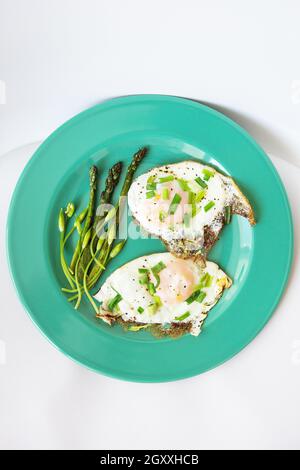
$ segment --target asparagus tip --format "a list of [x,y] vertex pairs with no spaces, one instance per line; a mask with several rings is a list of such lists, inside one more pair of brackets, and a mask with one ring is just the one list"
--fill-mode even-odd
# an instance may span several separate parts
[[110,170],[110,172],[113,178],[115,179],[119,178],[122,168],[123,165],[121,161],[120,161],[113,165],[113,166]]
[[93,185],[95,184],[97,176],[97,167],[94,165],[90,167],[89,175],[90,179],[90,184]]
[[148,151],[148,147],[144,147],[140,149],[134,154],[131,164],[129,165],[134,172],[136,168],[144,157]]

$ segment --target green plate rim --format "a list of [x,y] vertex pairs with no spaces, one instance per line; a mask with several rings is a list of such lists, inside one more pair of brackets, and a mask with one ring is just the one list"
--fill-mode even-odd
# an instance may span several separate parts
[[[136,94],[116,97],[104,100],[89,108],[77,114],[62,124],[45,139],[34,153],[23,169],[15,187],[13,193],[9,207],[6,228],[6,251],[9,269],[12,281],[18,296],[22,304],[30,318],[47,340],[67,357],[93,371],[109,377],[126,381],[142,383],[158,383],[175,381],[190,378],[201,374],[213,369],[230,360],[251,343],[256,336],[260,333],[272,316],[279,303],[286,288],[291,270],[294,252],[294,231],[292,213],[288,197],[283,183],[274,165],[266,153],[250,134],[242,127],[233,120],[215,109],[194,99],[171,95],[157,94]],[[288,231],[290,240],[286,267],[281,285],[277,295],[264,320],[242,346],[238,348],[235,352],[230,353],[221,361],[198,372],[177,374],[177,377],[165,377],[160,379],[136,378],[130,375],[109,372],[98,369],[69,353],[53,341],[47,334],[39,323],[38,319],[34,317],[16,281],[14,263],[11,254],[10,239],[9,235],[13,222],[13,210],[16,203],[23,180],[25,175],[35,161],[39,156],[40,151],[49,144],[56,135],[78,120],[84,119],[86,116],[94,112],[99,108],[104,110],[111,107],[118,106],[123,102],[144,100],[146,99],[156,101],[165,100],[205,109],[205,111],[213,114],[224,121],[245,137],[251,145],[255,147],[265,161],[273,175],[280,189],[282,198],[285,206],[288,222]]]

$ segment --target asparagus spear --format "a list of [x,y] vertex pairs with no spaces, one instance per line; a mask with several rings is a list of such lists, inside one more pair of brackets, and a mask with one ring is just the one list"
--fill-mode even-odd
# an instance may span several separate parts
[[139,150],[139,151],[135,153],[129,166],[127,170],[126,176],[123,185],[120,195],[120,197],[125,196],[126,196],[129,190],[134,174],[138,167],[140,163],[146,154],[148,150],[148,147],[144,147]]
[[[122,162],[118,162],[110,169],[107,178],[106,177],[105,187],[101,194],[99,206],[110,203],[113,192],[115,188],[119,181],[122,170]],[[102,216],[97,216],[95,217],[94,226],[95,231],[99,221],[104,217]]]
[[[121,190],[120,195],[119,201],[121,197],[125,197],[127,194],[131,185],[134,174],[147,152],[148,148],[143,146],[139,151],[135,153],[129,166],[128,167],[123,185]],[[88,279],[89,288],[93,287],[99,278],[98,274],[102,274],[102,270],[98,266],[94,266],[94,268],[92,269]],[[103,248],[100,252],[100,256],[102,257],[102,251],[105,250],[105,255],[106,263],[109,259],[109,252],[113,249],[113,245],[109,245],[106,243]],[[116,225],[116,231],[118,226],[120,207],[119,202],[118,203],[116,209],[115,221]],[[95,278],[96,279],[91,286],[91,281]]]
[[[115,216],[116,220],[118,219],[119,207],[121,198],[126,196],[129,190],[134,174],[138,167],[148,150],[148,147],[142,147],[139,151],[135,153],[129,166],[127,170],[124,182],[120,193],[119,200],[116,206],[115,211],[116,215]],[[116,168],[113,167],[112,169],[116,174],[116,171],[121,171],[121,167],[116,165],[120,165],[120,163],[115,165]],[[102,203],[108,202],[110,201],[106,201],[106,190],[102,194]],[[113,174],[108,176],[108,186],[110,186],[113,179]],[[119,174],[117,179],[117,183],[118,182],[120,174]]]
[[[147,147],[144,147],[137,152],[133,157],[131,162],[127,170],[125,179],[121,190],[120,195],[119,202],[121,197],[125,197],[127,194],[131,185],[134,174],[138,167],[138,166],[148,151]],[[107,240],[105,240],[99,253],[98,258],[102,265],[106,266],[109,261],[120,252],[124,245],[125,241],[120,242],[115,246],[116,250],[115,254],[113,244],[109,245]],[[87,271],[85,271],[84,280],[85,288],[92,289],[96,283],[99,279],[103,271],[103,267],[96,264],[92,269],[87,280]],[[120,208],[118,201],[115,212],[116,212],[115,219],[117,228]],[[78,298],[78,293],[73,296],[69,298],[69,302]],[[65,291],[71,293],[73,289],[65,289]],[[112,252],[115,256],[109,256]]]
[[81,240],[83,243],[83,240],[90,227],[92,226],[94,214],[95,199],[96,195],[97,183],[97,167],[93,165],[90,169],[89,175],[90,181],[90,196],[87,215],[86,218],[84,227],[81,236]]
[[[107,177],[105,183],[105,187],[101,194],[98,208],[105,204],[109,204],[114,190],[119,181],[122,170],[122,163],[118,162],[110,169]],[[86,266],[88,265],[92,256],[90,246],[87,246],[84,250],[81,256],[80,261],[78,265],[78,278],[80,282],[83,278]],[[94,219],[93,228],[91,235],[91,247],[92,249],[97,245],[98,241],[97,228],[105,218],[106,214],[96,215]]]
[[97,186],[97,169],[95,166],[91,166],[89,174],[90,184],[90,193],[88,209],[83,229],[76,246],[71,262],[70,266],[70,270],[73,274],[75,271],[75,269],[78,258],[82,250],[82,243],[85,236],[91,226],[93,221],[95,201],[95,198]]

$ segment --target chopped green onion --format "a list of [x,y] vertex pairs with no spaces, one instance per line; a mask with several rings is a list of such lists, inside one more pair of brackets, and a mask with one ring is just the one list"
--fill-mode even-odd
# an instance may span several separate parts
[[156,304],[150,304],[147,308],[147,312],[151,315],[155,314],[156,313],[158,309],[158,305]]
[[187,297],[189,298],[184,301],[188,304],[189,304],[193,303],[201,292],[201,291],[202,290],[198,289],[192,293],[190,297]]
[[170,215],[174,215],[180,202],[181,202],[181,196],[177,193],[176,193],[173,198],[171,204],[169,208],[169,213]]
[[188,204],[192,204],[191,217],[194,217],[196,214],[196,210],[195,199],[196,195],[195,193],[190,191],[188,194]]
[[139,268],[138,271],[140,274],[149,273],[149,270],[145,268]]
[[192,204],[195,200],[195,193],[190,191],[188,194],[188,204]]
[[122,299],[122,296],[118,293],[114,298],[109,301],[108,305],[107,305],[109,310],[112,311],[113,311],[113,310]]
[[214,176],[214,172],[208,169],[204,168],[202,171],[202,172],[204,175],[204,180],[207,181],[213,176]]
[[121,312],[120,313],[120,308],[117,304],[114,308],[114,313],[120,314]]
[[154,273],[158,273],[167,267],[166,266],[161,260],[160,262],[156,264],[156,265],[151,268],[152,272]]
[[171,181],[172,181],[176,178],[172,175],[170,175],[168,176],[159,178],[159,183],[163,183]]
[[146,197],[147,199],[152,198],[155,196],[155,191],[151,190],[153,191],[150,191],[146,192]]
[[155,183],[149,183],[146,185],[146,189],[149,190],[156,190],[157,186],[157,184]]
[[177,179],[178,183],[180,187],[183,191],[190,191],[190,188],[187,181],[183,179]]
[[164,200],[168,200],[169,198],[169,189],[167,188],[163,188],[162,193],[162,199]]
[[197,213],[197,207],[195,203],[193,201],[192,205],[192,209],[191,216],[194,217],[195,217],[195,216]]
[[137,311],[139,311],[137,312],[141,314],[145,311],[144,310],[142,307],[138,307]]
[[141,275],[139,279],[139,283],[142,285],[148,284],[149,278],[147,273],[145,273]]
[[167,213],[161,210],[159,213],[159,218],[160,222],[164,222],[165,218],[167,217]]
[[203,189],[207,188],[207,184],[199,177],[198,176],[195,180],[198,185],[199,185],[203,188],[205,188]]
[[204,198],[205,194],[205,190],[201,190],[203,191],[199,191],[196,195],[195,199],[195,203],[197,203],[202,202],[200,201]]
[[201,292],[195,300],[199,303],[202,303],[205,297],[206,297],[206,293],[205,292]]
[[191,214],[189,213],[185,213],[183,217],[183,222],[185,227],[188,228],[190,225],[191,218]]
[[131,331],[136,332],[140,330],[148,327],[150,325],[146,324],[144,325],[133,325],[128,327],[128,330]]
[[207,281],[210,276],[207,272],[201,277],[199,285],[202,287],[205,287]]
[[229,224],[231,220],[231,208],[230,206],[226,206],[225,209],[225,224]]
[[166,265],[162,262],[160,262],[152,268],[151,269],[152,272],[156,280],[156,283],[155,288],[157,289],[160,284],[160,278],[158,274],[160,271],[166,268]]
[[206,212],[208,212],[215,204],[215,202],[211,201],[209,203],[204,206],[205,213]]
[[150,295],[154,295],[156,292],[156,290],[154,285],[151,281],[149,284],[148,282],[148,288]]
[[199,285],[201,288],[204,287],[210,287],[212,283],[213,276],[207,272],[201,277]]
[[154,272],[153,271],[153,275],[156,281],[156,283],[155,288],[157,289],[159,287],[160,283],[160,278],[158,274]]
[[143,268],[139,268],[139,273],[142,274],[150,272],[149,271],[149,269]]
[[189,304],[194,303],[192,302],[196,301],[201,303],[204,299],[206,297],[206,293],[201,291],[201,289],[198,289],[193,292],[193,293],[187,300],[186,298],[186,303]]
[[189,317],[190,316],[190,312],[188,311],[186,312],[180,316],[176,317],[175,318],[176,321],[182,321]]
[[154,294],[153,299],[154,301],[157,306],[160,307],[162,304],[161,298],[159,296],[155,295]]
[[155,175],[150,175],[152,176],[148,177],[147,182],[148,183],[150,184],[154,182],[155,180]]

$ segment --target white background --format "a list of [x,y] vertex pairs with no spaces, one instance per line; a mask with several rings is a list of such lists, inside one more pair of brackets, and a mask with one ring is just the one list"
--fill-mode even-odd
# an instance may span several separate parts
[[[109,448],[209,449],[214,448],[300,448],[300,366],[299,269],[300,175],[300,27],[300,5],[298,1],[168,0],[0,0],[0,292],[1,305],[0,328],[0,448]],[[215,106],[240,123],[253,135],[270,155],[284,181],[292,205],[296,235],[295,260],[288,288],[273,318],[255,341],[228,363],[204,375],[180,382],[161,384],[133,384],[107,378],[84,369],[61,354],[42,337],[25,313],[16,295],[9,277],[5,253],[5,223],[9,201],[18,177],[37,144],[60,124],[81,110],[109,97],[137,93],[166,93],[195,98]]]

